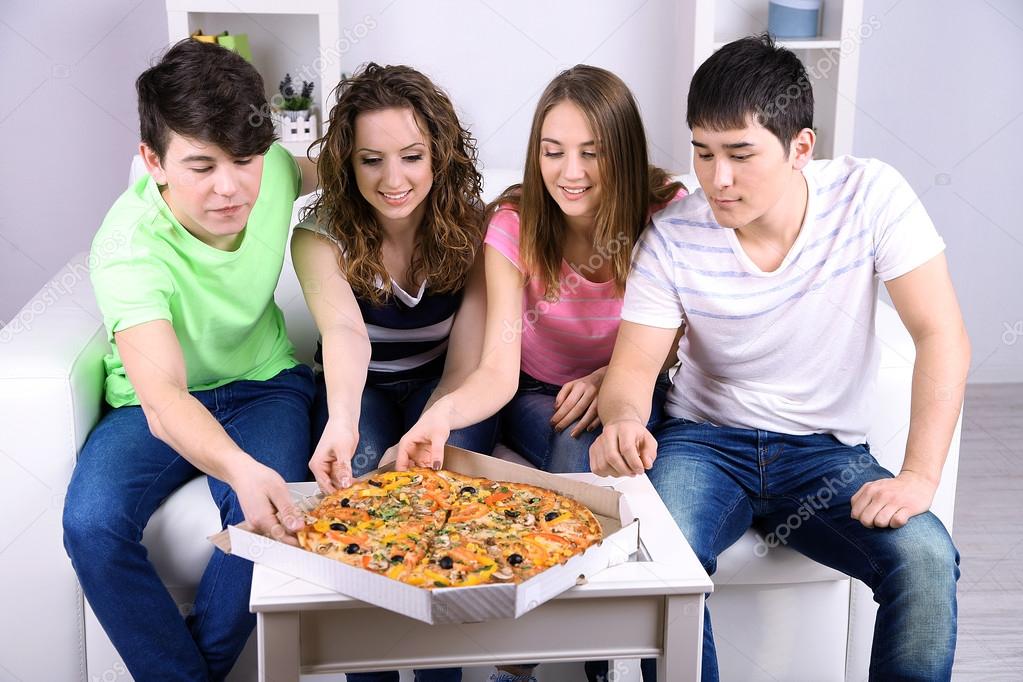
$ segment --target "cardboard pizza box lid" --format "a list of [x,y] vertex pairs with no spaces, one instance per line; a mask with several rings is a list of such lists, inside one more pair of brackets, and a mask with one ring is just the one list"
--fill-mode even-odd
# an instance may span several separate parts
[[[639,548],[638,522],[630,510],[625,496],[616,490],[585,483],[447,445],[445,452],[445,469],[472,476],[540,486],[577,500],[592,511],[602,526],[604,539],[584,552],[521,583],[426,589],[406,584],[305,550],[257,533],[247,524],[233,526],[209,538],[221,550],[363,601],[427,623],[470,623],[502,618],[516,618],[609,567],[626,562]],[[322,497],[315,483],[291,483],[289,487],[303,509],[312,509]],[[366,474],[365,478],[393,469],[393,463]]]

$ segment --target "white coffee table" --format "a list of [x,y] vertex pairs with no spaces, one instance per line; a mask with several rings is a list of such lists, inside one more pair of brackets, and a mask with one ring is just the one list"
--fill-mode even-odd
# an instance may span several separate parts
[[[639,523],[641,551],[636,560],[608,569],[519,618],[458,625],[428,625],[256,564],[249,607],[257,616],[260,682],[298,682],[300,674],[415,668],[657,657],[658,681],[675,682],[700,679],[704,597],[714,587],[646,476],[626,479],[601,478],[591,474],[571,474],[573,478],[612,487],[626,494]],[[639,679],[638,665],[617,667],[632,674],[616,676],[616,680]]]

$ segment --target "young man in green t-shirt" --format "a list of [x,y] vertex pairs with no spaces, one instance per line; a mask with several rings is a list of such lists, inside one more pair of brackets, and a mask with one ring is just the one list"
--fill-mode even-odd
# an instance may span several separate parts
[[135,679],[184,680],[223,680],[235,662],[255,623],[247,608],[252,564],[216,550],[201,580],[193,612],[184,619],[151,564],[140,539],[151,515],[176,489],[204,472],[224,525],[247,520],[265,532],[284,537],[300,523],[284,481],[306,479],[309,454],[309,411],[314,392],[312,372],[294,359],[282,314],[272,298],[282,266],[295,198],[315,186],[315,169],[305,163],[308,182],[303,188],[301,166],[275,141],[271,120],[255,114],[268,111],[261,77],[244,59],[218,46],[187,40],[175,45],[137,80],[143,158],[150,173],[115,201],[94,240],[97,264],[91,275],[111,344],[106,366],[105,397],[111,408],[89,436],[72,477],[64,509],[64,542],[89,603]]

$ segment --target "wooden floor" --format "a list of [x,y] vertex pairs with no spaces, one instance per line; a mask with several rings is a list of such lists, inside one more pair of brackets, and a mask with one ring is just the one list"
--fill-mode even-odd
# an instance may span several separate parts
[[970,385],[966,396],[953,536],[960,552],[962,573],[959,583],[959,633],[954,675],[955,680],[1023,680],[1023,384]]

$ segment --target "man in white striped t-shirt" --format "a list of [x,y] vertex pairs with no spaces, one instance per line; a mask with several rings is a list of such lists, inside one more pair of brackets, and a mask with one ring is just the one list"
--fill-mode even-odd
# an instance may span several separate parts
[[[943,254],[944,244],[912,189],[895,170],[879,161],[853,158],[814,162],[813,97],[806,71],[793,52],[778,48],[766,36],[739,40],[720,49],[696,71],[689,95],[687,121],[692,131],[701,190],[656,215],[638,246],[622,312],[623,322],[598,404],[604,431],[589,452],[593,472],[618,475],[648,474],[707,571],[713,573],[718,555],[754,524],[769,540],[783,543],[870,585],[879,604],[871,663],[871,678],[949,680],[955,645],[958,554],[941,522],[929,510],[959,414],[969,359],[969,344]],[[874,326],[879,281],[883,281],[916,346],[910,430],[904,465],[897,476],[884,470],[871,455],[866,440],[879,356]],[[686,327],[678,348],[680,364],[664,409],[669,417],[650,432],[645,427],[659,365],[681,325]],[[703,680],[717,680],[717,664],[709,615],[705,621]]]

